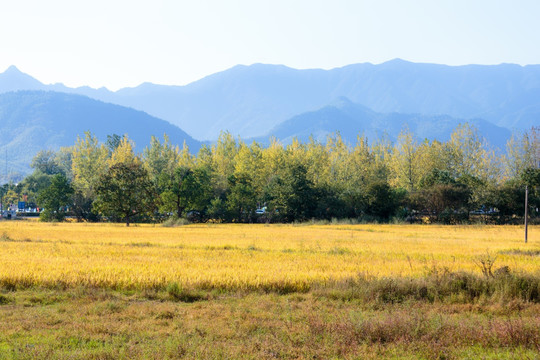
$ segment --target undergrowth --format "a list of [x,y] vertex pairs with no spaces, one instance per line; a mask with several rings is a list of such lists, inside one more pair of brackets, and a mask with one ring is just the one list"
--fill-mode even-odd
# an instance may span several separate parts
[[373,278],[361,275],[357,277],[320,286],[315,289],[316,294],[334,299],[349,300],[359,300],[366,303],[402,303],[408,301],[417,301],[455,303],[475,303],[479,302],[500,303],[516,300],[534,303],[540,303],[540,276],[532,274],[512,273],[505,269],[505,271],[496,271],[494,276],[483,276],[465,272],[453,272],[445,271],[432,273],[420,278],[397,277]]

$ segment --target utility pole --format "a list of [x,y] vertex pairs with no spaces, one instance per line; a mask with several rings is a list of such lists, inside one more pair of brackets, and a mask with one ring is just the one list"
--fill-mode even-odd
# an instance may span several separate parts
[[525,225],[525,243],[529,242],[528,241],[528,185],[526,185],[525,192],[525,217],[524,221]]

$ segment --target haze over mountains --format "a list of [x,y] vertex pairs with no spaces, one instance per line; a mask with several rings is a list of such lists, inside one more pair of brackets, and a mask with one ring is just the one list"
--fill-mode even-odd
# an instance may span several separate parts
[[[413,63],[397,59],[378,65],[362,63],[329,70],[299,70],[280,65],[255,64],[250,66],[239,65],[184,86],[170,86],[147,83],[113,92],[105,88],[93,89],[88,87],[70,88],[60,84],[46,85],[11,66],[0,77],[0,113],[0,149],[17,147],[32,142],[23,150],[33,153],[23,158],[30,159],[38,148],[53,148],[73,144],[77,135],[88,129],[102,137],[109,133],[128,134],[141,149],[148,143],[151,135],[161,136],[164,131],[180,146],[185,139],[194,151],[201,144],[193,139],[214,141],[221,131],[229,131],[234,135],[266,141],[271,134],[286,142],[296,136],[303,140],[312,135],[321,140],[329,133],[338,132],[352,143],[360,131],[372,139],[385,132],[392,140],[405,125],[420,138],[445,140],[457,124],[467,121],[475,125],[492,144],[502,148],[512,129],[525,130],[540,123],[540,65],[523,66],[508,64],[489,66],[478,65],[458,66]],[[48,92],[33,93],[25,90]]]
[[[151,116],[143,112],[113,104],[106,103],[79,95],[54,92],[36,91],[21,91],[0,94],[0,144],[9,156],[9,166],[12,171],[22,174],[29,173],[32,158],[39,150],[48,149],[56,150],[60,147],[73,145],[78,136],[84,136],[84,132],[90,130],[99,140],[105,142],[107,135],[116,134],[121,135],[129,133],[129,138],[135,142],[137,151],[143,151],[153,135],[163,140],[163,135],[167,134],[172,143],[181,145],[185,143],[196,152],[201,144],[177,127],[163,120]],[[4,161],[4,152],[0,158]]]
[[[232,133],[244,137],[261,136],[280,123],[303,112],[319,110],[341,96],[380,113],[402,113],[430,115],[447,115],[461,119],[482,118],[496,125],[508,128],[526,129],[537,123],[540,112],[540,65],[523,66],[508,64],[489,66],[478,65],[456,66],[412,63],[397,59],[378,65],[366,63],[352,65],[330,70],[298,70],[279,65],[256,64],[249,66],[240,65],[184,86],[169,86],[146,83],[134,88],[126,88],[113,92],[106,89],[68,88],[60,84],[44,85],[13,68],[0,75],[0,92],[23,89],[49,90],[76,93],[104,101],[138,109],[177,125],[196,139],[203,140],[214,140],[221,130],[228,130]],[[11,85],[5,85],[7,76]]]
[[328,135],[332,135],[338,129],[342,138],[353,145],[357,141],[357,135],[366,136],[368,140],[377,139],[384,137],[394,142],[401,131],[407,129],[415,135],[418,140],[429,139],[436,139],[440,141],[447,141],[455,128],[466,122],[477,128],[490,144],[502,150],[512,133],[508,129],[496,126],[485,120],[479,119],[461,120],[445,115],[432,115],[389,113],[378,113],[366,107],[352,102],[345,97],[341,97],[332,103],[316,111],[303,113],[281,123],[272,129],[267,136],[255,138],[256,141],[264,144],[268,143],[269,134],[287,144],[296,138],[302,142],[308,142],[312,136],[317,141],[324,142]]

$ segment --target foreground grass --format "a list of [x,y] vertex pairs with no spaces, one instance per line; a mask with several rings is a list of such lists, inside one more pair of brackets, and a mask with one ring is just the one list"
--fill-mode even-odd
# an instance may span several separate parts
[[302,293],[283,295],[272,293],[202,293],[202,298],[190,303],[179,301],[168,292],[122,292],[99,289],[80,288],[68,290],[30,289],[3,293],[3,303],[0,307],[0,359],[130,359],[137,358],[160,359],[175,358],[198,359],[315,359],[377,359],[381,358],[422,359],[537,359],[540,351],[540,304],[515,299],[508,304],[483,300],[471,303],[431,302],[407,299],[399,303],[336,298],[335,290],[323,289]]

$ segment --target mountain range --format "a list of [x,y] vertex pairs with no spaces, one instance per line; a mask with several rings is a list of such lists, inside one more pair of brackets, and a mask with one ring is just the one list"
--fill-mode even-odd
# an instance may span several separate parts
[[267,135],[252,139],[263,144],[267,144],[271,136],[285,143],[290,143],[295,137],[302,142],[307,142],[312,138],[323,143],[329,135],[339,132],[342,138],[350,144],[355,144],[359,135],[363,135],[370,141],[384,137],[391,141],[395,141],[402,130],[409,130],[419,142],[423,139],[445,141],[449,140],[452,132],[461,124],[467,123],[475,127],[488,143],[498,149],[504,149],[505,145],[511,134],[510,130],[495,125],[483,119],[458,119],[445,115],[431,115],[392,113],[378,113],[364,106],[354,103],[347,98],[341,97],[330,104],[318,110],[297,115],[281,123],[269,131]]
[[113,92],[104,88],[94,89],[87,87],[69,88],[61,84],[45,85],[12,67],[0,76],[0,92],[16,90],[47,90],[81,94],[99,100],[137,109],[170,122],[200,140],[215,140],[222,129],[244,138],[264,135],[277,125],[301,113],[315,111],[324,107],[343,96],[358,104],[380,113],[401,113],[433,116],[446,115],[461,119],[484,119],[496,125],[510,129],[526,129],[539,123],[540,113],[540,65],[521,66],[516,64],[451,66],[432,64],[413,63],[397,59],[377,65],[368,63],[356,64],[330,70],[313,69],[299,70],[280,65],[253,64],[249,66],[239,65],[225,71],[214,74],[184,86],[170,86],[145,83],[133,88],[126,88]]
[[459,123],[468,122],[476,126],[481,134],[497,147],[503,148],[513,129],[524,130],[540,124],[540,65],[521,66],[512,64],[453,66],[413,63],[397,59],[378,65],[362,63],[329,70],[313,69],[299,70],[280,65],[253,64],[249,66],[239,65],[183,86],[170,86],[147,83],[113,92],[105,88],[95,89],[88,87],[71,88],[61,84],[45,84],[12,66],[0,75],[0,152],[8,151],[22,173],[28,172],[29,160],[38,150],[70,145],[86,130],[92,131],[103,141],[109,133],[128,134],[141,151],[149,141],[151,135],[161,136],[166,132],[173,142],[181,146],[184,141],[196,152],[201,143],[215,141],[222,130],[245,139],[254,139],[265,144],[272,135],[286,143],[295,137],[306,141],[311,135],[319,140],[336,131],[353,144],[360,132],[372,140],[384,134],[393,140],[406,125],[420,140],[425,139],[445,141]]

